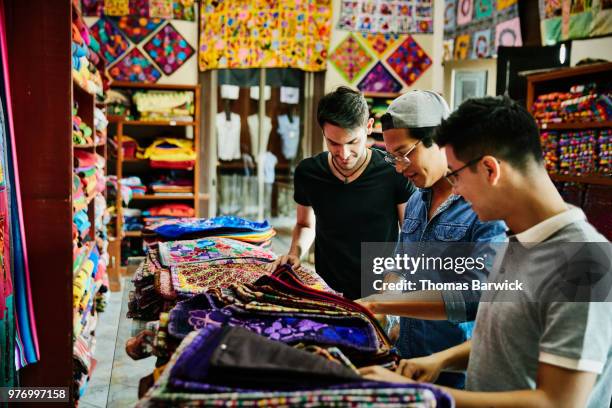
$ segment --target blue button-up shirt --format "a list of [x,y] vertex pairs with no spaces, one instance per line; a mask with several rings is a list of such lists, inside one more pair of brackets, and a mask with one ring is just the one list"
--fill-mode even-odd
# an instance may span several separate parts
[[[407,204],[398,247],[403,243],[432,242],[450,243],[455,242],[482,243],[506,241],[506,226],[502,221],[488,222],[481,222],[467,201],[460,196],[452,195],[438,208],[430,221],[428,217],[428,212],[431,205],[431,189],[420,189],[412,194]],[[403,358],[412,358],[429,355],[457,345],[471,338],[472,331],[478,303],[474,299],[479,299],[479,294],[470,293],[467,301],[462,291],[442,291],[448,321],[425,320],[408,318],[400,318],[400,336],[396,345]],[[465,381],[464,374],[442,373],[437,383],[462,388]],[[478,271],[474,270],[464,274],[466,280],[478,279],[486,281],[487,270]],[[487,251],[487,245],[476,245],[479,251]]]

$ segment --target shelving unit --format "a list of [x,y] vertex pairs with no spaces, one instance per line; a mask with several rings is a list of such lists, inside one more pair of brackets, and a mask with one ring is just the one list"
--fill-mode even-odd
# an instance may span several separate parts
[[[580,173],[577,169],[571,168],[566,172],[576,174],[563,174],[558,171],[554,171],[550,164],[549,171],[552,180],[559,183],[560,191],[570,197],[573,204],[583,207],[588,218],[597,228],[601,228],[601,232],[608,235],[608,239],[612,238],[612,232],[608,231],[610,220],[609,209],[612,204],[612,173],[596,173],[588,172]],[[531,113],[534,114],[534,103],[538,96],[555,92],[569,92],[571,86],[588,83],[609,84],[612,72],[612,63],[601,63],[571,68],[565,68],[545,73],[532,75],[527,77],[527,106]],[[612,129],[612,121],[599,121],[590,120],[581,122],[571,121],[555,123],[543,123],[539,126],[541,131],[552,132],[556,131],[560,132],[593,130],[598,133],[602,131]],[[596,163],[601,153],[601,149],[595,137],[595,157]],[[557,152],[561,151],[557,145]],[[554,141],[550,146],[555,146]]]
[[402,93],[376,92],[364,92],[363,94],[367,101],[370,112],[370,117],[375,119],[374,127],[371,135],[375,140],[380,141],[382,140],[382,129],[380,126],[380,116],[383,116],[372,110],[377,106],[381,106],[383,105],[388,106],[388,101],[392,100],[400,96]]
[[[115,165],[115,170],[119,186],[119,192],[121,188],[121,179],[131,176],[142,176],[153,170],[148,166],[149,159],[124,157],[123,144],[125,134],[135,138],[142,147],[145,140],[152,140],[156,137],[170,136],[177,138],[185,138],[189,134],[193,134],[194,149],[198,155],[193,170],[189,171],[193,174],[193,193],[158,193],[134,194],[129,206],[136,206],[144,208],[159,204],[164,204],[174,201],[178,203],[193,205],[196,216],[200,213],[201,202],[208,200],[209,195],[200,193],[200,166],[199,153],[201,148],[200,133],[200,86],[137,83],[123,82],[112,82],[111,88],[117,90],[127,90],[134,91],[141,90],[190,91],[194,93],[194,121],[154,120],[139,120],[113,115],[109,115],[109,121],[114,127],[113,133],[109,137],[116,136],[117,154]],[[128,239],[139,239],[142,235],[140,231],[124,231],[123,215],[125,206],[122,200],[118,198],[116,204],[116,229],[118,233],[116,250],[118,254],[118,259],[121,259],[121,243]],[[163,173],[166,169],[153,169],[158,173]]]

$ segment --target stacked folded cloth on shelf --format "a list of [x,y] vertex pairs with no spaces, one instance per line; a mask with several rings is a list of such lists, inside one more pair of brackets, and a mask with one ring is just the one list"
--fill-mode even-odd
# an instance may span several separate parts
[[142,210],[133,208],[122,208],[123,218],[123,227],[124,231],[140,231],[144,228],[144,224],[142,218]]
[[212,236],[229,238],[266,247],[270,246],[271,240],[276,234],[276,233],[267,220],[260,222],[256,222],[246,219],[234,216],[220,216],[212,218],[184,218],[153,223],[147,226],[144,231],[151,240],[158,240],[162,241],[180,239],[192,239],[210,237]]
[[109,115],[121,116],[126,118],[126,120],[130,120],[134,118],[131,112],[131,101],[129,97],[124,93],[127,91],[123,91],[110,89],[105,93],[105,100],[104,102],[107,107],[107,111]]
[[104,60],[99,56],[100,49],[100,45],[94,37],[90,33],[88,28],[81,19],[76,19],[72,24],[72,44],[71,48],[72,54],[72,77],[83,89],[92,94],[103,94],[103,83],[99,68],[104,66]]
[[87,202],[80,177],[76,174],[73,174],[72,197],[73,204],[73,208],[74,212],[78,212],[83,210],[87,208]]
[[162,195],[185,194],[193,193],[193,179],[190,178],[177,176],[178,175],[164,175],[149,184],[149,188],[156,194]]
[[545,94],[538,96],[533,106],[533,115],[539,124],[570,122],[588,122],[607,121],[612,118],[612,90],[608,85],[598,88],[596,83],[589,83],[572,86],[569,92],[556,92]]
[[423,384],[397,384],[364,380],[354,370],[340,362],[260,336],[245,328],[225,326],[221,327],[211,326],[191,333],[182,342],[156,383],[138,403],[138,407],[175,406],[228,406],[279,407],[354,406],[387,407],[431,407],[446,408],[454,405],[450,396],[437,388]]
[[194,107],[194,93],[191,91],[140,91],[135,93],[132,98],[137,110],[140,115],[140,120],[146,120],[153,121],[162,120],[185,121],[193,121]]
[[[127,135],[122,135],[122,151],[124,159],[135,159],[144,152],[144,149],[140,147],[137,141],[133,138]],[[117,138],[116,136],[111,139],[111,146],[114,152],[117,152],[118,144]]]
[[79,145],[90,145],[94,143],[93,134],[92,128],[82,120],[80,116],[78,116],[78,107],[76,104],[73,108],[72,117],[72,133],[73,143],[78,146]]
[[141,181],[140,177],[136,176],[129,177],[120,179],[121,186],[127,186],[131,190],[131,194],[129,202],[134,195],[142,195],[146,194],[147,187]]
[[73,307],[74,311],[73,334],[75,340],[73,352],[74,368],[73,377],[74,381],[73,388],[74,397],[78,399],[85,391],[87,383],[97,362],[93,358],[95,348],[95,329],[97,325],[97,314],[100,310],[99,302],[101,294],[107,290],[106,266],[108,261],[100,253],[96,244],[90,242],[75,252],[73,268]]
[[97,144],[102,144],[106,142],[106,130],[109,122],[103,110],[95,106],[94,111],[94,126],[95,130],[94,143]]
[[[118,196],[119,184],[117,177],[118,176],[112,175],[107,176],[107,190],[111,195],[116,197]],[[120,195],[122,200],[125,205],[128,205],[131,200],[133,195],[132,190],[127,184],[121,183],[120,191]]]
[[86,209],[73,213],[73,240],[76,245],[81,241],[85,239],[88,234],[91,227],[91,223],[88,216]]
[[173,203],[151,207],[144,211],[143,212],[143,222],[147,225],[151,223],[180,218],[188,217],[192,217],[195,215],[195,211],[193,207],[187,204]]
[[197,157],[192,140],[165,137],[156,139],[153,143],[146,148],[142,154],[137,154],[140,159],[149,159],[151,168],[179,169],[188,170],[193,169]]
[[75,169],[74,172],[81,178],[81,182],[84,190],[87,202],[93,200],[96,194],[103,191],[106,187],[106,177],[104,174],[105,161],[104,157],[96,153],[80,150],[74,150]]

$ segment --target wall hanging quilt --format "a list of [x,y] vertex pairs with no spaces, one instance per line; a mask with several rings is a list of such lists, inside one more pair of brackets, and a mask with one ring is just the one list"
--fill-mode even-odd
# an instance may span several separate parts
[[394,47],[400,38],[399,34],[379,34],[364,33],[359,34],[379,58],[382,58],[386,52]]
[[100,45],[102,55],[110,65],[111,64],[120,58],[129,48],[129,42],[125,35],[116,27],[110,19],[106,17],[102,17],[90,27],[91,32]]
[[81,8],[83,16],[117,16],[115,17],[127,16],[149,18],[176,19],[190,21],[195,21],[195,0],[81,0]]
[[160,78],[162,74],[142,53],[139,49],[133,48],[129,53],[113,66],[108,69],[110,76],[114,79],[118,81],[143,82],[155,83]]
[[376,34],[384,34],[388,33],[403,34],[417,33],[422,34],[433,32],[433,2],[429,0],[397,0],[393,1],[383,0],[341,0],[341,11],[337,29]]
[[431,66],[431,59],[425,52],[416,42],[411,35],[387,58],[386,62],[405,83],[410,86]]
[[228,68],[279,68],[283,67],[296,68],[308,71],[325,71],[331,26],[331,0],[274,0],[254,2],[235,0],[203,0],[201,4],[199,66],[201,70]]
[[346,80],[350,83],[364,71],[365,71],[368,65],[374,60],[353,34],[349,34],[335,49],[330,56],[330,60],[333,64]]
[[489,58],[497,56],[497,46],[521,46],[522,42],[517,0],[445,0],[444,19],[444,29],[443,56],[444,60],[455,59],[468,59]]
[[384,66],[381,62],[378,62],[364,77],[357,86],[362,92],[390,92],[395,93],[400,91],[403,86]]
[[539,8],[541,23],[542,45],[552,45],[565,40],[585,38],[608,35],[612,33],[612,2],[608,0],[594,0],[590,1],[566,0],[539,0]]
[[195,52],[184,37],[177,31],[171,23],[168,23],[151,38],[143,47],[145,51],[163,72],[167,75],[171,75],[185,63]]
[[134,43],[138,44],[158,28],[163,22],[163,20],[155,18],[156,19],[149,19],[144,17],[132,16],[124,16],[122,17],[114,18],[113,21],[118,28]]

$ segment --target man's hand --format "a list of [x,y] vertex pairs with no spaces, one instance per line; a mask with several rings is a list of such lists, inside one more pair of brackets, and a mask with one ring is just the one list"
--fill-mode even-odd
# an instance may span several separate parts
[[399,364],[396,373],[419,382],[425,382],[432,383],[436,381],[441,371],[444,368],[442,360],[434,355],[430,356],[410,359],[402,359]]
[[412,383],[413,381],[406,377],[400,375],[390,370],[384,368],[380,366],[370,366],[359,369],[359,373],[366,379],[376,381],[390,382],[399,383]]
[[300,266],[300,258],[297,256],[288,254],[282,256],[278,258],[274,261],[266,265],[266,271],[270,273],[275,271],[279,265],[283,264],[287,264],[291,265],[295,269]]

